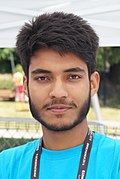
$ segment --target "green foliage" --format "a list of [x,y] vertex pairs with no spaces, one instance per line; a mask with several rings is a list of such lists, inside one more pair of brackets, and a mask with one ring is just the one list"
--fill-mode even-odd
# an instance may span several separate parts
[[108,60],[111,65],[113,64],[117,64],[120,63],[120,47],[111,47],[108,51]]
[[97,54],[97,58],[98,70],[101,71],[102,71],[104,62],[104,59],[108,68],[111,66],[111,65],[120,63],[120,47],[102,47],[100,48],[99,49]]
[[5,73],[12,73],[12,70],[10,61],[6,60],[4,60],[2,61],[1,59],[0,64],[0,73],[4,74]]
[[7,75],[0,75],[0,89],[5,89],[14,90],[15,86],[14,88],[13,78],[12,80],[12,75],[5,74]]
[[97,67],[99,71],[102,71],[103,65],[103,60],[104,48],[99,48],[97,55]]
[[31,137],[31,139],[19,138],[21,139],[9,138],[0,138],[0,145],[1,143],[0,147],[0,151],[13,147],[25,144],[26,143],[33,140]]
[[0,80],[0,89],[6,89],[13,90],[14,89],[13,82],[12,84],[11,80],[7,80],[3,81],[5,80]]
[[0,60],[7,60],[5,59],[9,60],[10,56],[10,54],[15,52],[15,49],[13,48],[3,48],[1,49],[0,50]]
[[23,72],[23,68],[22,68],[21,64],[17,64],[16,67],[15,67],[17,72],[21,72],[22,73]]
[[12,60],[13,62],[15,67],[17,64],[20,64],[20,61],[18,56],[16,52],[16,49],[14,48],[3,48],[1,49],[0,50],[0,73],[11,73],[12,71],[12,67],[13,67],[11,63]]

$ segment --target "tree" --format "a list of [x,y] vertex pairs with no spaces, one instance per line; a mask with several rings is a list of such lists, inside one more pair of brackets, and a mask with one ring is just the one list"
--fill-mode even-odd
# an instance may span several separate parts
[[103,47],[99,49],[98,52],[97,57],[98,69],[101,73],[102,72],[108,73],[108,76],[112,83],[116,83],[120,84],[120,47],[104,47],[103,49]]
[[19,60],[18,56],[17,56],[15,48],[4,48],[0,49],[0,72],[3,73],[11,73],[13,72],[15,67],[14,66],[19,63],[20,63]]

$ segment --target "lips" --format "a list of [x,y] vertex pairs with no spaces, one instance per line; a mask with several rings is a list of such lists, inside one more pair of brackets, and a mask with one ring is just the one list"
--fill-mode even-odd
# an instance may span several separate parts
[[46,109],[50,111],[50,112],[58,114],[67,112],[68,110],[72,108],[73,107],[67,106],[53,106]]

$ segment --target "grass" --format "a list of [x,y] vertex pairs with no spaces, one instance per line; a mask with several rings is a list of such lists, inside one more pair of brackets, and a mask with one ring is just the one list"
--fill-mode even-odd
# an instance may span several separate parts
[[[24,103],[23,106],[23,111],[18,111],[17,112],[16,107],[20,107],[18,106],[17,106],[15,102],[8,102],[10,101],[2,102],[1,100],[0,105],[0,117],[17,118],[32,118],[31,114],[29,110],[29,106],[28,103]],[[116,108],[108,107],[101,107],[100,109],[101,115],[103,120],[108,121],[114,121],[119,122],[120,120],[120,110]],[[95,113],[94,114],[94,109],[92,108],[91,107],[88,115],[88,120],[96,120]]]
[[28,103],[24,103],[22,104],[23,110],[19,111],[16,110],[17,107],[18,109],[18,105],[21,106],[18,104],[14,102],[6,101],[3,102],[2,100],[0,103],[0,117],[4,117],[17,118],[32,118],[31,114],[29,110],[29,106]]
[[[100,109],[102,120],[106,121],[119,122],[120,122],[120,109],[116,108],[108,107],[100,107]],[[89,114],[88,115],[88,119],[91,120],[96,120],[95,113],[93,109],[94,108],[90,108]]]
[[14,86],[12,74],[3,74],[1,75],[0,73],[0,89],[6,89],[13,90],[16,88]]

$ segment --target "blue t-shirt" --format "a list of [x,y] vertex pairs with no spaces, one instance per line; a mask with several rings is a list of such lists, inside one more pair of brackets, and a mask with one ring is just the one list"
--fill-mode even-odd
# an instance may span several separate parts
[[[120,141],[114,140],[102,135],[95,132],[94,138],[88,166],[86,177],[86,179],[120,179]],[[42,151],[40,162],[40,179],[76,179],[82,149],[82,145],[76,147],[64,150],[57,151],[49,150],[43,148]],[[38,144],[40,140],[41,139],[39,139],[21,146],[10,149],[7,150],[0,153],[0,179],[30,179],[32,162],[33,155]]]

